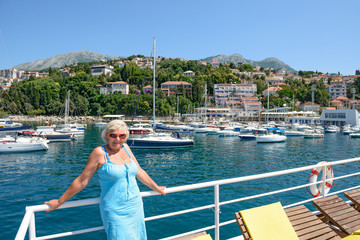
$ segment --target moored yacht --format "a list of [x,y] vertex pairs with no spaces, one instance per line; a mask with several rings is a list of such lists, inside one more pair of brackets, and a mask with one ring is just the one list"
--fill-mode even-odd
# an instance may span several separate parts
[[48,141],[42,138],[36,137],[17,137],[5,136],[7,137],[0,138],[0,153],[6,153],[25,152],[47,150],[49,149],[48,144],[47,146]]

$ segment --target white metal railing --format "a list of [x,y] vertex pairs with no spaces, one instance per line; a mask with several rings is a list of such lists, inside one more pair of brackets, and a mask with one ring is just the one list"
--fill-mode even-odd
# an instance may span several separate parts
[[[332,178],[326,179],[327,166],[331,166],[360,161],[360,158],[349,159],[324,163],[315,165],[267,173],[253,175],[228,179],[207,182],[168,188],[165,190],[166,194],[210,187],[214,187],[214,204],[169,213],[145,218],[145,221],[149,221],[178,215],[202,210],[207,209],[214,209],[214,225],[162,239],[169,240],[175,238],[212,229],[215,229],[215,239],[220,240],[220,227],[234,223],[235,220],[220,223],[220,206],[276,194],[290,191],[317,184],[324,189],[326,181],[333,180],[337,180],[360,175],[360,172],[350,174]],[[222,202],[219,199],[219,186],[221,185],[237,183],[273,177],[311,170],[311,169],[322,167],[322,178],[321,180],[311,184],[305,184],[279,190]],[[36,236],[35,215],[36,212],[45,211],[50,207],[47,205],[38,205],[34,206],[26,207],[26,212],[15,238],[17,240],[24,240],[28,229],[29,233],[29,239],[34,240],[59,238],[61,237],[97,231],[105,228],[102,226],[75,231],[43,236],[39,237]],[[94,199],[89,199],[74,201],[70,201],[63,204],[59,209],[99,204],[100,200],[99,198],[92,198]],[[321,198],[358,188],[360,187],[360,185],[337,191],[326,195],[326,191],[322,191],[324,195],[316,198],[312,198],[289,205],[283,207],[286,208],[302,204]],[[141,197],[148,197],[160,194],[153,191],[147,191],[145,192],[141,192]]]

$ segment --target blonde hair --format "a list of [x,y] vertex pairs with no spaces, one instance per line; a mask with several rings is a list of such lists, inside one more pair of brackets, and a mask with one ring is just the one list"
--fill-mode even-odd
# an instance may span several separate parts
[[106,125],[106,127],[102,132],[102,136],[101,134],[102,139],[106,142],[108,141],[108,135],[111,131],[115,131],[119,129],[124,129],[125,131],[126,136],[125,141],[129,138],[129,132],[127,124],[124,121],[120,120],[114,120],[110,122]]

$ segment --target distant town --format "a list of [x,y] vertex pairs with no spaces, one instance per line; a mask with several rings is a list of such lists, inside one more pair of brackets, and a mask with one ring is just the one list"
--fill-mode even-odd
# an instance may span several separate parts
[[[205,111],[208,118],[226,117],[239,118],[257,117],[261,111],[272,109],[291,111],[307,111],[320,112],[324,109],[358,108],[359,102],[357,95],[360,89],[360,70],[355,70],[353,75],[342,75],[338,73],[324,73],[309,71],[300,71],[296,73],[288,73],[283,69],[276,69],[250,66],[250,64],[238,63],[223,64],[216,62],[197,61],[181,59],[170,59],[162,57],[157,59],[157,82],[156,86],[161,92],[158,97],[166,99],[170,105],[162,111],[157,109],[159,115],[195,114]],[[87,75],[82,81],[94,82],[97,93],[87,96],[87,106],[78,112],[84,115],[88,115],[120,113],[129,114],[133,111],[133,105],[127,109],[112,109],[102,102],[105,98],[101,100],[93,98],[97,95],[106,95],[119,94],[123,96],[138,95],[142,89],[144,95],[151,95],[152,89],[152,78],[153,58],[140,55],[115,60],[73,64],[56,70],[50,68],[46,71],[30,72],[14,69],[0,69],[0,103],[4,109],[3,113],[14,114],[18,111],[28,115],[56,114],[60,107],[54,108],[52,112],[47,111],[44,105],[34,103],[31,97],[27,99],[28,105],[19,100],[13,109],[4,107],[11,105],[12,86],[20,87],[22,81],[26,82],[47,79],[58,83],[63,90],[55,99],[60,102],[65,96],[65,89],[71,80],[80,74]],[[149,99],[142,99],[144,106],[137,114],[151,115],[152,103]],[[73,98],[74,110],[82,100]],[[179,95],[182,100],[179,107]],[[83,97],[87,94],[78,93]],[[72,91],[78,91],[74,87]]]

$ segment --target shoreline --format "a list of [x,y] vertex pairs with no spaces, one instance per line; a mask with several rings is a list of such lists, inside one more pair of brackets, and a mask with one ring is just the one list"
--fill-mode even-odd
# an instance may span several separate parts
[[[14,121],[27,122],[48,122],[50,121],[52,123],[63,122],[65,118],[64,117],[54,116],[37,116],[33,117],[21,115],[9,115],[8,117],[4,117],[2,118],[10,119]],[[69,116],[68,119],[69,122],[99,122],[103,121],[107,122],[110,121],[102,117],[90,116]],[[173,117],[158,117],[157,116],[156,121],[173,122],[177,122],[177,120],[172,118]],[[135,116],[134,121],[135,122],[153,122],[148,117],[144,117],[140,118]],[[126,122],[128,122],[132,120],[132,116],[125,116],[125,117],[120,120],[122,120]]]

